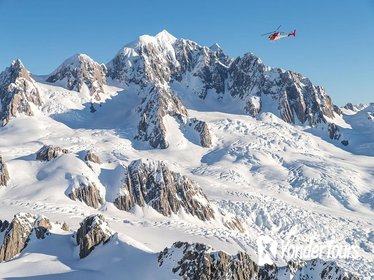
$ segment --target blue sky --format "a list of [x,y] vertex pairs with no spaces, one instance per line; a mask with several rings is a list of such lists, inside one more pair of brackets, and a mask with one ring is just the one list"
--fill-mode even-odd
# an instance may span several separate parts
[[[175,36],[191,39],[201,44],[209,46],[215,42],[219,43],[226,53],[234,57],[249,52],[255,53],[268,65],[296,71],[311,79],[314,83],[324,86],[336,104],[341,105],[349,101],[356,103],[374,101],[374,0],[332,0],[298,1],[294,0],[240,1],[195,1],[145,0],[141,1],[111,0],[102,1],[94,0],[0,0],[0,70],[4,69],[14,58],[20,58],[28,69],[34,74],[47,74],[54,70],[63,60],[75,53],[86,53],[98,62],[107,63],[123,45],[143,34],[155,34],[165,28]],[[269,42],[259,34],[271,31],[281,24],[284,32],[297,28],[297,37],[273,42]]]

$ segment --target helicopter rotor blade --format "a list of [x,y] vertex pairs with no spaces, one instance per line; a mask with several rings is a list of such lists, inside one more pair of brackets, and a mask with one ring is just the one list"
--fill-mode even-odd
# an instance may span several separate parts
[[275,33],[276,32],[281,28],[281,25],[279,25],[277,29],[271,32],[263,34],[260,35],[263,36]]

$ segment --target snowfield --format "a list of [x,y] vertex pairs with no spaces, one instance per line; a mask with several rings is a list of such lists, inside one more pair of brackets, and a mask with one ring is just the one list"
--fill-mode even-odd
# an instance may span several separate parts
[[[105,94],[99,102],[91,100],[89,93],[71,90],[46,82],[44,77],[35,77],[43,103],[40,109],[34,108],[35,116],[20,116],[11,120],[7,126],[0,128],[0,153],[7,165],[11,177],[8,186],[0,186],[0,220],[11,220],[16,213],[23,212],[47,216],[53,224],[49,236],[42,240],[31,239],[28,246],[15,259],[0,264],[0,278],[5,279],[19,278],[24,279],[117,279],[131,275],[130,279],[174,279],[178,276],[157,263],[157,254],[177,241],[199,242],[232,254],[244,251],[257,261],[257,238],[265,234],[280,242],[290,242],[303,245],[331,243],[344,246],[356,246],[359,256],[336,260],[340,266],[365,279],[373,279],[374,265],[374,104],[355,112],[344,112],[340,120],[341,134],[352,139],[347,147],[331,140],[317,128],[309,128],[289,124],[270,112],[263,112],[254,118],[240,112],[230,98],[215,99],[209,95],[203,101],[192,95],[180,84],[173,85],[174,90],[187,109],[189,116],[206,122],[212,135],[212,146],[206,149],[198,145],[198,137],[169,114],[164,117],[169,145],[167,149],[153,149],[146,143],[134,139],[140,118],[135,110],[141,99],[136,88],[105,85]],[[216,211],[238,216],[244,228],[244,232],[226,227],[220,220],[203,221],[183,211],[166,218],[149,206],[141,207],[137,206],[128,212],[119,210],[112,204],[123,182],[125,167],[138,158],[166,161],[172,170],[187,176],[199,184]],[[109,243],[100,245],[85,259],[79,259],[77,244],[72,236],[85,216],[99,212],[105,217],[111,230],[116,233]],[[97,210],[80,201],[71,200],[67,195],[82,182],[93,182],[106,202]],[[69,153],[47,162],[36,161],[35,154],[44,145],[53,145],[68,149]],[[88,166],[84,160],[86,150],[93,150],[103,163]],[[162,34],[158,37],[145,37],[141,40],[174,40]],[[60,230],[62,222],[69,224],[70,231]],[[276,259],[278,265],[286,265],[287,259]],[[165,55],[175,55],[165,44]],[[128,51],[131,57],[138,55]]]

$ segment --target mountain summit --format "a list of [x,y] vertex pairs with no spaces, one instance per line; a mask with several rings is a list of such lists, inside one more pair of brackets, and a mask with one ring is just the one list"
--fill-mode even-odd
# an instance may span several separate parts
[[100,65],[88,56],[84,54],[76,54],[64,61],[53,73],[49,75],[46,81],[50,83],[58,83],[63,86],[70,90],[74,90],[79,92],[86,91],[95,99],[99,101],[104,93],[104,85],[106,85],[106,69],[104,65]]
[[7,68],[0,75],[0,102],[1,106],[0,117],[3,127],[9,122],[12,117],[16,117],[17,115],[22,114],[30,116],[33,115],[32,104],[39,106],[41,105],[41,100],[39,95],[39,91],[34,80],[30,77],[29,73],[20,60],[17,59]]

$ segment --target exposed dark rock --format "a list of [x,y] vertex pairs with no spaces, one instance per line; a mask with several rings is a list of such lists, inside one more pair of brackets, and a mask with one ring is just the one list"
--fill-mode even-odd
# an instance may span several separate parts
[[58,81],[62,81],[66,82],[65,87],[70,90],[74,90],[80,92],[82,91],[84,86],[87,86],[91,96],[98,101],[101,100],[101,95],[105,93],[104,87],[106,84],[106,69],[105,65],[101,65],[96,62],[86,55],[82,54],[76,54],[70,58],[65,61],[47,78],[47,82],[54,83]]
[[244,232],[244,229],[242,224],[238,218],[236,217],[232,218],[231,220],[227,221],[226,220],[225,226],[231,229],[235,230],[239,230],[240,232]]
[[342,115],[343,113],[339,106],[335,105],[333,105],[334,112],[339,115]]
[[93,103],[91,101],[90,107],[90,111],[91,113],[95,113],[97,110],[95,108]]
[[78,200],[85,203],[85,204],[96,209],[98,208],[105,203],[105,202],[94,182],[86,182],[80,181],[78,187],[73,187],[72,191],[68,194],[69,198],[73,200]]
[[248,98],[245,108],[244,108],[247,113],[251,116],[254,117],[258,115],[260,113],[261,109],[261,100],[259,96],[252,96]]
[[178,98],[173,94],[169,88],[162,85],[156,85],[151,88],[149,92],[138,109],[141,117],[138,127],[138,132],[136,136],[136,139],[149,142],[152,147],[164,149],[168,147],[169,145],[166,140],[166,130],[163,119],[167,114],[175,118],[179,121],[185,123],[187,116],[187,111]]
[[197,184],[185,176],[171,171],[165,163],[160,161],[146,160],[135,160],[127,168],[124,180],[124,184],[121,189],[119,196],[115,199],[114,204],[118,209],[128,211],[136,205],[143,206],[148,205],[165,216],[169,216],[173,213],[177,214],[182,209],[186,212],[197,217],[203,221],[213,219],[214,217],[214,212],[209,203],[205,195]]
[[177,257],[175,260],[175,265],[172,269],[172,272],[178,275],[183,279],[200,279],[204,280],[219,279],[257,279],[259,268],[257,264],[249,258],[247,254],[243,253],[239,253],[235,256],[229,255],[222,251],[214,252],[207,246],[199,243],[191,244],[183,242],[176,242],[170,249],[166,248],[160,253],[158,259],[160,267],[166,259]]
[[45,237],[45,236],[52,227],[51,223],[50,222],[46,217],[40,217],[38,218],[37,218],[34,224],[34,228],[36,236],[39,239],[44,239]]
[[327,262],[317,259],[298,263],[294,262],[289,262],[287,266],[281,267],[267,264],[263,266],[259,266],[250,258],[248,254],[241,252],[235,255],[230,255],[222,251],[215,251],[211,248],[205,245],[197,243],[191,244],[184,242],[175,242],[171,248],[165,248],[158,256],[159,267],[174,262],[172,272],[178,275],[183,279],[221,280],[226,279],[244,280],[245,279],[297,279],[312,279],[310,274],[319,275],[318,279],[346,279],[357,279],[359,278],[341,268],[335,262]]
[[202,121],[194,118],[190,120],[190,122],[195,131],[198,133],[200,140],[200,145],[203,147],[210,147],[212,144],[212,140],[211,136],[207,123],[203,121]]
[[[326,93],[323,88],[313,85],[309,79],[303,77],[299,74],[289,71],[285,71],[275,68],[270,68],[264,65],[260,59],[252,54],[247,54],[242,57],[234,60],[229,69],[230,75],[229,85],[228,89],[231,95],[236,96],[244,100],[248,100],[249,104],[254,103],[249,99],[255,97],[259,99],[259,104],[263,103],[262,99],[268,96],[266,100],[267,104],[273,103],[277,108],[279,116],[288,123],[306,123],[310,125],[315,125],[326,121],[325,117],[334,118],[334,112],[333,105],[330,98]],[[253,115],[261,110],[261,106],[246,106],[249,114]]]
[[3,159],[1,155],[0,157],[0,186],[7,186],[7,184],[10,179],[9,173],[7,168],[6,164]]
[[347,140],[342,140],[341,142],[344,146],[348,146],[349,145],[349,141]]
[[339,133],[339,129],[336,124],[332,123],[328,124],[328,130],[330,139],[337,140],[339,140],[341,136],[340,131]]
[[90,150],[88,151],[87,152],[85,156],[85,159],[83,159],[87,162],[91,162],[99,164],[103,163],[102,162],[100,158],[97,154]]
[[55,146],[49,145],[44,145],[36,154],[36,160],[43,161],[49,161],[63,154],[66,154],[70,152],[66,149]]
[[61,227],[61,229],[65,231],[69,231],[69,227],[67,223],[65,222],[64,222]]
[[357,110],[353,104],[352,103],[348,103],[343,107],[348,110],[355,111]]
[[32,116],[33,112],[30,104],[32,103],[37,106],[41,106],[41,101],[38,88],[26,69],[23,65],[20,60],[15,60],[7,69],[0,74],[0,102],[1,106],[0,113],[0,120],[3,127],[9,122],[12,117],[15,117],[19,114],[23,114],[28,116]]
[[112,234],[105,219],[103,215],[95,214],[97,215],[92,215],[86,218],[80,223],[80,227],[77,232],[76,237],[76,241],[80,248],[79,254],[80,258],[84,258],[88,256],[99,244],[108,242]]
[[186,77],[199,77],[202,83],[201,87],[189,88],[191,92],[196,94],[201,98],[205,99],[209,91],[215,92],[219,96],[225,93],[225,84],[229,74],[227,70],[232,61],[227,55],[225,55],[221,48],[212,49],[201,46],[194,42],[189,40],[180,39],[175,42],[174,47],[176,56],[179,66],[173,74],[173,80],[179,81],[183,84],[188,85],[188,81],[182,80]]
[[8,227],[10,223],[6,220],[2,221],[0,219],[0,232],[4,232]]
[[26,246],[30,235],[33,229],[34,221],[35,223],[35,218],[30,214],[20,213],[16,215],[15,214],[14,218],[6,231],[2,244],[0,248],[0,262],[7,261],[11,259],[22,251]]

